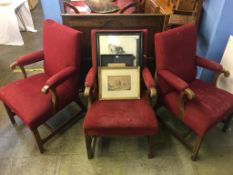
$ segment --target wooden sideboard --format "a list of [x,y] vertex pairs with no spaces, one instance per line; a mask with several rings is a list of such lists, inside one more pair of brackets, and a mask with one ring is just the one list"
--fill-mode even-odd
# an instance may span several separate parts
[[166,27],[166,22],[167,16],[162,14],[103,14],[62,14],[63,23],[68,26],[83,32],[82,54],[81,71],[80,79],[83,86],[85,76],[91,65],[91,30],[94,29],[148,29],[148,51],[147,55],[148,57],[147,61],[150,69],[154,74],[154,34],[158,32],[162,32]]

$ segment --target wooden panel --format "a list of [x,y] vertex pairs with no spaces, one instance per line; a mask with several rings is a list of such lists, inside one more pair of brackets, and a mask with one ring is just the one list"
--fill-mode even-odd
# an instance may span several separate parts
[[103,15],[99,14],[90,14],[86,15],[76,14],[62,14],[63,22],[66,25],[81,31],[85,34],[84,35],[83,50],[85,51],[83,54],[84,57],[91,57],[91,42],[90,33],[91,29],[145,29],[145,28],[149,30],[149,44],[148,55],[152,57],[154,56],[153,36],[154,34],[155,33],[163,31],[166,26],[165,21],[166,17],[165,15],[151,14],[133,14],[127,15],[121,14],[117,15],[111,14],[107,14]]
[[193,11],[195,6],[196,0],[177,0],[176,7],[177,10],[188,11]]

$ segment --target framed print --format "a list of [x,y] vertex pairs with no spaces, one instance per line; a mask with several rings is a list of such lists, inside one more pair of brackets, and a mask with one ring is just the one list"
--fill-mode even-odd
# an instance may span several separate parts
[[102,100],[126,99],[139,99],[140,97],[140,69],[139,67],[135,67],[115,68],[102,67],[100,68],[99,69],[99,99]]
[[120,32],[104,31],[102,32],[97,32],[96,35],[97,62],[99,67],[106,66],[108,66],[108,63],[125,63],[127,67],[128,66],[140,66],[141,64],[143,47],[143,32],[135,31],[122,31]]

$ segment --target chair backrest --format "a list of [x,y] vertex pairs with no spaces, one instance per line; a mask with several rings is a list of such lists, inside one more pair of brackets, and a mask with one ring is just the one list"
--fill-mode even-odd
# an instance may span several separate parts
[[67,13],[68,12],[67,9],[71,9],[77,14],[79,14],[79,12],[77,8],[69,2],[65,1],[63,1],[64,7],[64,12]]
[[[168,70],[183,79],[184,81],[189,82],[195,78],[196,74],[196,28],[193,22],[185,25],[163,32],[155,34],[155,46],[156,62],[156,66],[157,72],[164,70]],[[160,86],[163,84],[161,90],[163,93],[167,93],[170,89],[168,84],[164,84],[158,79]]]
[[[146,57],[143,55],[147,55],[148,49],[148,31],[147,29],[129,30],[104,30],[95,29],[91,30],[91,37],[92,55],[92,65],[93,67],[97,67],[98,63],[97,62],[97,51],[98,53],[97,46],[97,34],[99,33],[106,34],[117,33],[121,34],[120,33],[124,34],[125,33],[129,33],[142,32],[143,36],[142,35],[143,39],[142,47],[143,49],[141,55],[142,59],[141,61],[142,67],[146,62]],[[139,47],[138,49],[140,49]]]
[[63,25],[51,20],[47,20],[44,22],[43,37],[43,46],[45,58],[44,59],[44,65],[45,73],[51,76],[68,66],[73,66],[78,68],[79,70],[81,51],[79,46],[81,42],[82,33],[69,27]]

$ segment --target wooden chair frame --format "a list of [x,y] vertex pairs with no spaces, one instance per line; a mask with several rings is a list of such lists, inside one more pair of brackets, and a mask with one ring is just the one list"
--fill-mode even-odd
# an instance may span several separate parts
[[[92,159],[94,157],[94,153],[95,147],[97,136],[95,136],[85,135],[86,148],[87,152],[88,159]],[[94,98],[92,93],[93,91],[92,87],[88,86],[86,86],[84,92],[84,97],[85,95],[88,99],[88,108],[90,107],[92,103]],[[153,151],[154,145],[153,136],[147,136],[148,144],[148,158],[153,158],[154,156],[154,149]],[[150,100],[154,97],[158,96],[157,95],[157,92],[155,88],[151,87],[153,88],[148,88],[146,93],[150,96]],[[153,102],[151,101],[150,101],[151,103]]]
[[[42,153],[45,151],[45,150],[43,145],[54,136],[59,132],[72,124],[76,121],[82,118],[79,116],[84,112],[86,111],[86,108],[82,102],[78,99],[76,99],[75,102],[77,104],[81,107],[81,110],[80,111],[73,114],[72,117],[56,128],[55,129],[51,128],[50,127],[51,132],[47,137],[43,138],[42,139],[39,133],[38,128],[30,129],[32,133],[33,134],[37,144],[41,154]],[[41,92],[46,94],[50,91],[52,95],[51,104],[52,102],[52,108],[53,114],[57,114],[55,113],[58,112],[57,108],[58,100],[59,100],[56,92],[56,88],[52,88],[46,85],[42,88]],[[16,123],[16,122],[14,118],[15,114],[5,103],[4,106],[11,122],[14,126]],[[27,74],[25,68],[22,66],[20,66],[23,76],[26,80],[27,77]],[[10,66],[13,71],[16,68],[17,64],[16,62],[15,62],[10,65]],[[44,126],[45,124],[48,128],[48,126],[45,122]]]
[[[167,124],[159,117],[158,117],[160,121],[172,134],[175,137],[182,143],[190,150],[192,151],[191,158],[191,160],[195,161],[197,159],[198,153],[204,138],[204,136],[202,137],[196,136],[196,139],[194,144],[192,145],[188,142],[186,138],[179,133],[172,127]],[[184,117],[185,105],[185,101],[188,100],[193,100],[191,99],[195,98],[195,94],[191,89],[187,88],[180,93],[179,100],[179,108],[180,120],[183,121]],[[213,80],[213,83],[216,87],[216,83],[219,76],[223,73],[225,77],[228,77],[230,74],[230,72],[224,69],[222,69],[222,71],[216,73]],[[233,116],[233,114],[232,114],[226,118],[226,119],[222,121],[224,125],[223,126],[222,131],[225,132],[226,132],[229,126]],[[158,108],[158,106],[155,107]],[[191,129],[190,130],[191,132]]]

